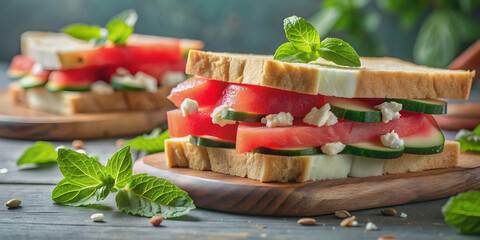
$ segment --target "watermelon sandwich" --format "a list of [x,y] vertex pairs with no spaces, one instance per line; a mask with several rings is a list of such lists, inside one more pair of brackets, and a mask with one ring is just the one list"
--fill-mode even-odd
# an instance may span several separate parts
[[148,35],[132,34],[137,17],[135,11],[127,10],[113,17],[105,28],[78,24],[74,24],[62,29],[62,33],[38,32],[26,32],[21,35],[21,55],[14,57],[8,70],[7,76],[19,79],[8,87],[12,101],[16,104],[35,109],[61,114],[143,110],[149,111],[172,106],[165,98],[173,86],[186,79],[185,70],[187,52],[191,49],[203,49],[203,44],[200,40],[178,39]]
[[165,141],[167,165],[171,167],[186,167],[198,170],[206,170],[258,180],[264,182],[299,182],[350,177],[367,177],[452,167],[457,165],[459,153],[459,144],[445,139],[433,116],[446,113],[447,103],[438,99],[468,99],[474,72],[467,71],[438,69],[420,66],[393,58],[360,58],[361,67],[340,66],[321,59],[307,63],[294,63],[275,60],[273,56],[267,56],[206,52],[193,50],[189,53],[186,72],[194,76],[173,89],[168,97],[178,108],[167,113],[171,139]]

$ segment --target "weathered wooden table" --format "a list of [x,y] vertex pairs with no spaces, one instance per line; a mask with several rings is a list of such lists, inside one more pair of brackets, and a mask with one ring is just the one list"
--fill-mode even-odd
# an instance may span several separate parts
[[[5,174],[0,172],[0,239],[168,239],[325,239],[375,239],[383,235],[393,235],[398,239],[477,239],[479,237],[464,235],[444,222],[440,209],[447,199],[396,206],[394,208],[407,214],[408,218],[388,217],[380,214],[380,208],[353,212],[359,223],[359,227],[339,227],[340,220],[331,215],[315,217],[318,223],[314,226],[302,226],[296,223],[299,218],[288,218],[238,215],[198,209],[179,219],[164,221],[161,227],[152,227],[148,218],[129,215],[116,209],[114,200],[111,196],[100,204],[93,207],[70,207],[55,204],[51,199],[51,192],[62,177],[56,164],[40,169],[25,169],[16,166],[16,160],[33,141],[26,141],[0,138],[0,169],[9,169]],[[96,153],[103,165],[116,150],[115,139],[85,140],[85,148],[88,154]],[[17,198],[23,201],[21,207],[16,209],[7,209],[3,204],[11,198]],[[90,214],[101,212],[105,214],[105,223],[96,223],[91,221]],[[8,84],[5,75],[6,64],[0,64],[0,86],[4,87]],[[379,227],[379,231],[365,231],[365,225],[369,220]],[[70,146],[71,142],[53,142],[54,146],[62,144]],[[352,201],[361,201],[361,199],[352,199]]]

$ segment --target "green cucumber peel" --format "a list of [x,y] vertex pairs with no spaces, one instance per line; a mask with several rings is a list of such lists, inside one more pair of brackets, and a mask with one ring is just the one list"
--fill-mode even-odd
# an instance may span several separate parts
[[382,101],[385,102],[396,102],[402,104],[402,110],[420,113],[427,114],[433,114],[437,115],[442,114],[446,114],[447,112],[447,102],[441,100],[433,99],[396,99],[386,98]]
[[261,114],[245,112],[241,112],[232,110],[222,110],[221,117],[223,119],[236,121],[247,122],[261,122],[261,119],[267,115]]
[[383,146],[380,141],[373,141],[371,142],[366,142],[347,144],[342,152],[343,153],[358,156],[370,158],[385,159],[392,159],[402,157],[405,147],[403,146],[399,148],[390,148]]
[[232,142],[222,141],[218,140],[214,140],[202,137],[201,137],[190,135],[189,138],[190,143],[200,146],[206,147],[219,148],[235,148],[236,146],[236,144]]
[[322,152],[320,148],[320,147],[301,148],[297,149],[277,149],[265,147],[259,147],[254,149],[253,148],[252,152],[257,153],[274,155],[289,156],[303,156],[321,154]]

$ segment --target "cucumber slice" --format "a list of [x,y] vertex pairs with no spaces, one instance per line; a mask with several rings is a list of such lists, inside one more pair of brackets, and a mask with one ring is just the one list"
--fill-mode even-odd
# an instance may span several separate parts
[[235,148],[235,143],[231,142],[223,141],[219,140],[215,140],[207,138],[195,136],[190,135],[189,138],[190,143],[200,146],[206,147],[219,148]]
[[267,115],[246,112],[242,112],[231,110],[222,110],[221,118],[223,119],[230,120],[245,122],[261,122],[261,119]]
[[275,155],[290,156],[300,156],[313,155],[320,154],[322,153],[320,148],[316,147],[304,148],[291,148],[277,149],[265,147],[259,147],[257,148],[252,150],[252,152],[258,153]]
[[329,100],[329,104],[331,105],[331,111],[337,118],[347,120],[358,122],[381,122],[382,118],[381,112],[368,105],[367,103],[356,100],[348,99],[341,99],[337,98]]
[[19,79],[18,81],[21,87],[25,89],[41,86],[46,85],[44,84],[48,81],[31,75],[26,75]]
[[53,92],[62,91],[87,91],[91,88],[88,86],[78,86],[74,87],[62,86],[57,86],[53,84],[50,84],[50,82],[47,82],[46,86],[45,84],[45,88],[49,91]]
[[434,126],[431,126],[430,134],[424,135],[426,134],[418,134],[411,136],[403,138],[405,144],[404,145],[405,148],[404,153],[414,154],[421,155],[427,155],[439,153],[443,151],[445,140],[444,136],[441,130]]
[[382,101],[385,102],[389,102],[393,101],[402,104],[402,110],[427,114],[446,114],[447,112],[447,102],[436,99],[421,99],[423,100],[417,99],[392,99],[386,98]]
[[349,144],[348,143],[342,153],[365,157],[369,158],[386,159],[390,159],[397,158],[401,157],[404,151],[404,147],[398,148],[399,149],[389,148],[382,145],[381,141],[373,141],[369,142],[364,142]]
[[119,90],[138,91],[144,91],[147,89],[142,85],[137,85],[128,81],[129,82],[121,80],[124,78],[120,77],[114,76],[111,79],[111,84],[115,89]]

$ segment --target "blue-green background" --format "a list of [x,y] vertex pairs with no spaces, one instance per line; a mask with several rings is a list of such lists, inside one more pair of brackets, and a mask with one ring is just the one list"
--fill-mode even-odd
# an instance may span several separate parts
[[[19,52],[19,37],[22,32],[30,30],[47,31],[58,31],[61,27],[73,23],[83,23],[104,25],[111,16],[123,10],[133,8],[139,13],[139,19],[134,32],[141,33],[174,37],[199,39],[205,41],[205,49],[215,51],[222,51],[263,54],[272,54],[279,45],[286,41],[282,24],[284,18],[293,15],[297,15],[307,19],[320,9],[321,1],[317,0],[139,0],[135,1],[131,0],[0,0],[0,61],[8,61]],[[387,46],[387,55],[399,57],[404,59],[411,60],[414,41],[418,27],[408,31],[401,31],[396,17],[388,14],[383,14],[378,36]],[[353,46],[358,50],[363,46]]]

